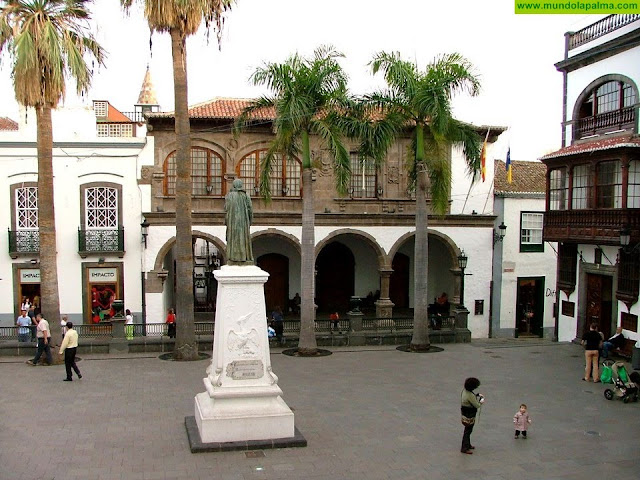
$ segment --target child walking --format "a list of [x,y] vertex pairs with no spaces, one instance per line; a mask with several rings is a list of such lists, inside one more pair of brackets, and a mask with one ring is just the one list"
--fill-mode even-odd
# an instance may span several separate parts
[[515,425],[515,439],[519,439],[520,433],[522,433],[523,440],[527,438],[527,428],[531,421],[527,408],[527,404],[521,404],[519,409],[514,416],[513,421]]

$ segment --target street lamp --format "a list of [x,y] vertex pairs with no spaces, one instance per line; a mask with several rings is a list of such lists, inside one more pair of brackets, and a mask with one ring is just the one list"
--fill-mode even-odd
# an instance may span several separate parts
[[497,233],[494,229],[493,236],[493,243],[494,247],[497,242],[502,242],[506,234],[506,232],[507,226],[502,221],[498,228],[498,232]]
[[463,249],[457,257],[459,267],[461,271],[461,282],[460,303],[460,307],[464,307],[464,286],[465,274],[464,272],[467,266],[468,257],[465,254]]
[[633,252],[635,250],[640,247],[640,243],[635,245],[634,247],[630,248],[631,238],[631,230],[628,225],[623,227],[620,231],[620,244],[624,252],[628,254]]
[[141,228],[142,237],[144,244],[146,250],[147,247],[147,241],[148,231],[150,224],[146,218],[144,218],[142,223],[140,224]]

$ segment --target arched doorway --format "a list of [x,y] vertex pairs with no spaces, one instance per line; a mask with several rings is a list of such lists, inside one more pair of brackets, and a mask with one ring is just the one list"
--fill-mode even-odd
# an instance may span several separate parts
[[409,287],[410,265],[410,260],[408,256],[399,252],[394,256],[392,263],[392,268],[393,272],[390,277],[390,286],[389,293],[390,299],[394,304],[396,308],[409,308]]
[[272,312],[278,305],[285,312],[288,305],[289,281],[289,258],[283,255],[276,253],[271,253],[260,256],[257,260],[258,267],[269,273],[269,277],[264,286],[264,290],[267,312]]
[[316,261],[316,302],[319,312],[340,311],[347,311],[349,306],[349,299],[354,294],[355,272],[355,261],[354,256],[350,249],[340,242],[332,242],[324,247],[318,255]]

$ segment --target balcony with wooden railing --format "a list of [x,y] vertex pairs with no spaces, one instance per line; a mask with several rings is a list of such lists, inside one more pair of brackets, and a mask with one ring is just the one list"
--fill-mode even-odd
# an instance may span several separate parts
[[22,255],[29,255],[38,254],[40,250],[39,229],[31,229],[29,230],[21,230],[13,231],[9,230],[8,233],[9,255],[15,259]]
[[122,227],[110,229],[78,229],[78,233],[79,255],[83,258],[90,254],[115,254],[119,256],[124,256],[124,229]]
[[544,240],[552,242],[564,242],[609,245],[620,245],[620,230],[626,226],[630,228],[632,241],[640,241],[640,209],[585,209],[583,210],[557,210],[545,212],[544,221]]
[[571,50],[599,38],[640,19],[640,14],[613,14],[578,31],[569,34],[567,49]]
[[598,134],[620,130],[628,130],[632,131],[635,125],[636,115],[636,108],[632,106],[588,117],[580,118],[577,122],[575,133],[575,139],[579,139]]

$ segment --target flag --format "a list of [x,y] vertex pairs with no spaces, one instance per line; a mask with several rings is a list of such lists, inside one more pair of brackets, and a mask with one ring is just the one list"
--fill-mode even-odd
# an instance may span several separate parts
[[512,168],[510,154],[510,148],[509,146],[506,158],[506,165],[507,181],[510,185],[512,182]]
[[485,141],[482,148],[481,155],[481,177],[483,182],[485,182],[486,176],[486,139]]

